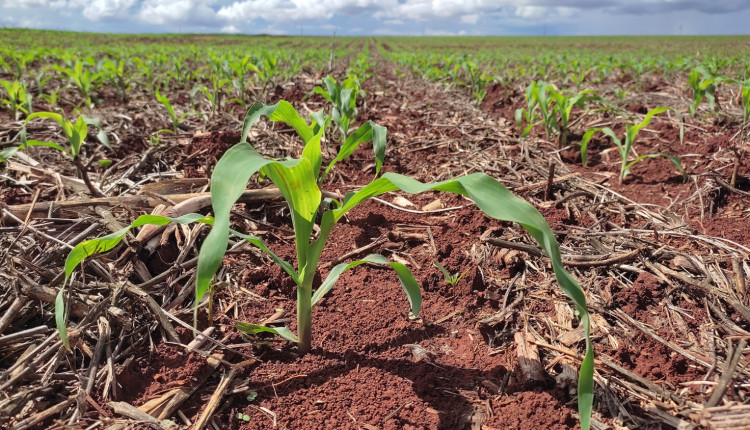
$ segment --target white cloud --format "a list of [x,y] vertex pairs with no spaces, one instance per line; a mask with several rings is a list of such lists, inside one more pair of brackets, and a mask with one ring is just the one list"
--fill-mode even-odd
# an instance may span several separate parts
[[272,22],[306,21],[325,20],[331,19],[335,14],[355,15],[370,10],[376,10],[394,1],[392,0],[381,2],[374,0],[337,0],[329,1],[322,5],[319,1],[307,0],[241,0],[219,9],[217,15],[222,18],[230,20],[250,20],[261,19]]
[[87,3],[83,10],[83,15],[88,19],[96,21],[117,18],[123,18],[128,15],[128,11],[135,2],[135,0],[95,0]]
[[[469,34],[522,34],[537,31],[541,24],[547,24],[552,34],[568,34],[580,31],[588,34],[615,33],[676,33],[683,25],[687,32],[726,33],[747,33],[747,24],[741,24],[750,14],[750,0],[725,0],[717,1],[695,0],[327,0],[322,3],[317,0],[0,0],[0,23],[13,18],[15,27],[27,21],[41,28],[79,29],[84,26],[93,31],[174,31],[178,25],[187,31],[234,31],[240,29],[259,33],[298,34],[301,25],[318,35],[337,27],[340,34],[426,34],[425,26],[430,26],[436,34],[456,33],[463,29]],[[596,16],[596,21],[584,17]],[[733,23],[731,28],[723,22]]]
[[48,2],[45,0],[15,0],[17,1],[10,0],[6,0],[3,6],[7,8],[12,7],[30,8],[37,7],[46,7]]
[[461,16],[461,22],[467,24],[476,24],[479,18],[479,14],[468,14],[470,15],[465,15]]
[[534,6],[520,6],[516,8],[516,16],[527,19],[537,19],[545,15],[548,11],[548,7]]
[[154,24],[186,24],[202,26],[216,26],[221,25],[222,20],[218,20],[216,12],[209,6],[213,1],[186,0],[179,0],[175,1],[167,0],[144,0],[138,15],[140,19],[146,22]]
[[225,33],[234,34],[240,33],[240,30],[236,27],[233,25],[229,25],[221,28],[221,33]]

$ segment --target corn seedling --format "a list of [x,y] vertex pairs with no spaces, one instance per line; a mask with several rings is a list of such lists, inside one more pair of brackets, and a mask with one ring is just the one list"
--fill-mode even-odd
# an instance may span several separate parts
[[331,118],[339,131],[342,141],[346,138],[351,122],[355,120],[357,115],[356,99],[360,91],[360,86],[358,80],[350,75],[340,86],[333,77],[329,76],[323,79],[324,88],[317,86],[314,88],[314,92],[320,95],[333,104],[333,108]]
[[17,120],[21,114],[29,115],[32,111],[32,96],[27,90],[26,86],[22,82],[16,81],[11,82],[7,81],[0,81],[0,85],[4,88],[7,94],[7,98],[0,99],[3,104],[7,105],[13,116],[13,118]]
[[222,94],[225,88],[231,81],[227,79],[222,79],[218,76],[214,74],[211,78],[211,87],[199,85],[193,88],[190,94],[191,100],[194,100],[198,92],[202,92],[209,103],[212,117],[221,107]]
[[0,66],[5,68],[8,72],[13,74],[15,80],[19,80],[23,78],[29,64],[35,60],[40,53],[40,50],[30,50],[23,52],[16,51],[15,49],[0,49]]
[[464,58],[461,65],[462,67],[469,76],[470,82],[469,82],[472,95],[476,102],[481,102],[484,98],[486,94],[486,85],[493,80],[492,76],[481,71],[476,63],[469,61]]
[[126,93],[130,88],[130,84],[132,80],[132,75],[125,70],[125,61],[121,61],[115,62],[111,60],[106,60],[102,66],[102,74],[119,93],[121,98],[125,100]]
[[172,130],[164,129],[158,131],[160,132],[165,131],[171,133],[175,134],[175,135],[179,133],[179,126],[182,121],[188,116],[188,113],[185,113],[179,116],[176,113],[171,103],[167,97],[160,94],[158,88],[155,92],[155,95],[158,101],[164,106],[168,113],[170,117],[173,129]]
[[92,73],[89,69],[84,67],[84,61],[78,61],[72,68],[57,66],[53,66],[54,69],[68,76],[78,90],[86,105],[92,105],[92,93],[95,86],[97,85],[101,75],[96,73]]
[[607,127],[603,128],[594,128],[590,129],[584,134],[581,144],[581,155],[583,167],[587,166],[588,157],[587,154],[587,147],[588,143],[594,134],[600,131],[604,134],[610,137],[617,147],[621,162],[620,167],[619,179],[620,183],[629,175],[631,167],[641,161],[647,158],[665,157],[669,159],[683,176],[685,175],[680,159],[674,156],[664,153],[656,153],[641,155],[630,161],[631,155],[635,141],[640,130],[649,124],[653,116],[672,109],[665,107],[657,107],[646,114],[642,122],[635,124],[626,123],[626,128],[624,141],[617,137],[613,130]]
[[594,91],[590,90],[582,91],[575,95],[568,95],[550,86],[550,98],[554,101],[553,112],[556,112],[557,118],[556,123],[556,127],[559,133],[558,147],[562,148],[567,145],[568,127],[570,120],[570,115],[573,107],[577,106],[582,109],[585,109],[585,102],[599,99]]
[[[214,224],[200,249],[196,279],[196,305],[210,291],[212,279],[221,265],[231,235],[245,239],[267,254],[290,276],[297,286],[297,336],[286,327],[271,327],[239,322],[237,328],[248,333],[273,333],[298,344],[299,352],[305,354],[312,348],[312,310],[332,288],[343,272],[365,263],[381,265],[394,269],[406,294],[412,314],[418,315],[421,308],[421,293],[419,285],[406,266],[374,253],[359,260],[334,266],[317,289],[313,292],[313,280],[318,270],[319,260],[334,226],[353,208],[372,197],[399,190],[414,194],[431,190],[444,191],[467,196],[486,214],[492,218],[519,223],[539,244],[550,259],[557,281],[565,293],[574,303],[582,324],[586,340],[586,353],[581,366],[578,388],[579,409],[582,429],[589,429],[593,398],[593,347],[589,337],[590,325],[584,292],[563,267],[556,238],[546,221],[532,205],[514,195],[498,182],[485,174],[478,173],[435,183],[423,183],[403,175],[388,173],[378,177],[385,154],[386,130],[371,122],[365,123],[347,138],[336,157],[324,168],[320,141],[325,131],[326,117],[320,112],[311,115],[311,125],[302,119],[288,102],[281,101],[273,105],[254,104],[246,115],[240,142],[228,150],[216,165],[211,178],[211,192],[214,215],[213,220],[194,213],[175,219],[143,214],[130,226],[110,235],[78,244],[69,254],[65,264],[65,274],[67,280],[77,265],[90,255],[112,249],[131,228],[150,223],[164,225],[172,221],[183,223],[200,221]],[[278,257],[257,237],[245,235],[230,229],[230,211],[245,189],[247,182],[257,172],[270,179],[279,189],[290,209],[294,231],[297,261],[296,267]],[[361,142],[372,141],[376,168],[375,178],[366,186],[345,196],[342,201],[325,199],[320,187],[325,177],[337,162],[350,156]],[[268,159],[260,155],[247,140],[250,130],[260,116],[268,116],[271,121],[281,121],[295,129],[304,143],[301,158],[281,161]],[[67,345],[63,292],[56,306],[56,320],[61,336]],[[313,228],[319,218],[317,237],[313,238]]]
[[716,68],[709,68],[705,66],[699,66],[692,70],[688,77],[688,87],[692,90],[693,98],[693,102],[688,108],[691,115],[694,115],[698,107],[704,98],[708,101],[709,108],[712,112],[721,108],[715,96],[716,89],[723,79],[718,73]]
[[742,109],[742,118],[743,126],[747,125],[750,120],[750,78],[743,81],[737,80],[731,80],[731,82],[736,83],[738,87],[740,98],[740,102]]
[[515,118],[518,128],[522,127],[524,120],[526,123],[526,127],[522,129],[521,137],[526,137],[534,126],[540,123],[541,119],[537,112],[539,109],[539,104],[536,97],[533,96],[536,86],[536,82],[532,81],[527,87],[525,91],[525,99],[528,105],[524,108],[520,108],[515,111]]
[[[69,121],[59,114],[48,112],[37,112],[29,115],[21,131],[21,146],[8,148],[0,152],[0,162],[7,160],[20,149],[25,149],[31,146],[42,146],[55,149],[65,154],[70,157],[77,168],[85,184],[89,189],[92,195],[99,197],[104,196],[89,179],[87,169],[80,157],[82,148],[88,135],[88,126],[94,126],[98,131],[97,138],[104,146],[109,147],[109,141],[107,135],[102,129],[101,122],[97,119],[80,116],[76,122]],[[45,118],[54,120],[62,127],[63,133],[67,141],[67,147],[61,145],[53,142],[47,142],[30,139],[27,139],[26,130],[26,123],[35,118]]]
[[245,56],[244,58],[238,59],[231,59],[228,63],[228,67],[232,70],[233,74],[231,81],[232,86],[238,91],[240,97],[233,99],[243,106],[245,106],[247,101],[247,95],[246,76],[252,65],[250,56]]
[[434,263],[441,272],[445,278],[445,282],[451,286],[451,287],[455,287],[469,270],[469,269],[465,270],[463,273],[457,272],[455,274],[451,274],[439,261],[435,261]]

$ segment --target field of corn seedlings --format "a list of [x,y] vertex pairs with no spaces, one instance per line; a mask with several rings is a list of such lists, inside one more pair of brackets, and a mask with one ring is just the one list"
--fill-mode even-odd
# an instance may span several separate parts
[[582,429],[744,428],[750,420],[750,298],[748,294],[750,239],[750,37],[447,38],[316,38],[197,35],[112,35],[0,29],[0,254],[0,424],[1,428],[420,429]]

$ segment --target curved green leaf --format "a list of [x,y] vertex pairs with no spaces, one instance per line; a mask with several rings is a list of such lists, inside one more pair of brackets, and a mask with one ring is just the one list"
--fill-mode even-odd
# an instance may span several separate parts
[[[337,221],[358,204],[372,197],[391,191],[399,190],[413,194],[431,190],[446,191],[469,196],[486,215],[499,220],[516,222],[524,228],[539,244],[551,260],[554,273],[563,292],[572,300],[578,311],[583,325],[586,339],[586,360],[593,360],[593,348],[590,338],[590,320],[583,291],[576,281],[563,267],[558,244],[553,232],[541,214],[529,203],[515,196],[501,184],[492,178],[482,173],[476,173],[458,178],[430,184],[426,184],[405,176],[393,173],[386,173],[357,192],[347,195],[341,208],[331,211],[333,220]],[[593,381],[593,364],[590,369],[582,367],[579,382],[579,410],[582,416],[582,424],[586,414],[590,417],[593,400]]]
[[334,160],[332,160],[325,170],[323,177],[325,177],[336,163],[350,156],[361,143],[372,140],[376,161],[376,176],[378,175],[382,166],[384,160],[386,147],[386,140],[387,130],[383,127],[376,124],[371,121],[368,121],[363,124],[353,133],[346,139]]
[[321,193],[313,176],[311,163],[305,158],[294,160],[276,161],[263,158],[248,142],[242,142],[229,149],[217,164],[212,175],[211,195],[215,219],[213,228],[206,238],[200,251],[197,271],[196,302],[208,291],[211,279],[219,268],[227,246],[230,231],[229,226],[229,216],[233,205],[242,194],[251,176],[262,169],[276,184],[292,210],[292,219],[294,224],[300,274],[304,266],[305,257],[315,215],[320,201]]
[[31,139],[27,140],[26,146],[42,146],[52,148],[60,151],[61,152],[65,153],[70,155],[70,153],[63,147],[53,142],[44,142]]
[[280,336],[285,339],[295,343],[298,342],[297,336],[286,327],[270,327],[242,322],[236,322],[235,325],[237,329],[241,331],[249,334],[266,333],[271,333]]
[[664,112],[668,110],[672,110],[671,108],[662,106],[653,109],[647,112],[642,122],[628,127],[627,132],[626,140],[632,145],[637,135],[642,128],[648,126],[653,116]]
[[587,151],[588,144],[593,135],[602,129],[597,128],[593,128],[586,131],[582,138],[580,152],[581,152],[582,166],[587,167],[588,156]]
[[140,216],[130,225],[108,235],[98,238],[82,242],[75,246],[68,255],[65,262],[65,277],[68,279],[76,267],[86,258],[90,256],[108,251],[118,245],[127,232],[134,228],[149,224],[152,225],[165,225],[171,222],[176,222],[182,224],[197,222],[205,222],[209,224],[212,222],[211,218],[199,214],[191,213],[182,216],[178,218],[171,218],[154,215],[144,215]]
[[266,105],[260,102],[254,103],[248,111],[245,118],[240,142],[246,142],[250,130],[253,126],[260,116],[268,116],[271,121],[281,121],[293,127],[306,143],[315,135],[310,127],[299,115],[291,104],[282,100],[273,105]]
[[67,350],[71,350],[67,330],[67,316],[64,295],[64,288],[60,288],[55,298],[55,306],[54,313],[56,326],[62,342],[64,346]]
[[331,270],[326,278],[312,296],[312,306],[315,306],[333,287],[342,273],[357,266],[367,263],[371,263],[381,265],[387,265],[394,269],[398,276],[402,287],[407,296],[410,305],[411,311],[414,315],[418,315],[421,309],[421,293],[419,285],[406,266],[400,263],[390,261],[383,256],[378,254],[370,254],[362,259],[348,263],[343,263],[336,266]]
[[681,164],[681,160],[677,157],[664,153],[654,153],[652,154],[648,154],[642,155],[638,157],[634,160],[629,163],[625,166],[624,173],[622,177],[624,179],[630,172],[630,168],[637,163],[647,158],[652,158],[663,157],[667,158],[672,162],[683,177],[685,176],[685,172]]

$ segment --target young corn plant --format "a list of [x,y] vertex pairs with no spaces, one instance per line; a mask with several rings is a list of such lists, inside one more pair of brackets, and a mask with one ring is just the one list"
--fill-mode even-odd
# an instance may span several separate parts
[[[110,148],[109,140],[102,128],[100,120],[81,116],[74,122],[67,120],[60,114],[48,112],[36,112],[28,116],[21,132],[21,146],[8,148],[0,152],[0,162],[7,160],[20,149],[25,149],[31,146],[42,146],[55,149],[65,154],[71,158],[89,191],[96,197],[104,197],[103,193],[92,183],[88,175],[88,171],[81,158],[81,151],[88,135],[88,126],[94,126],[98,131],[97,138],[105,147]],[[26,124],[34,118],[43,118],[55,120],[62,127],[63,133],[67,141],[67,148],[57,143],[27,139],[26,132]]]
[[711,76],[707,69],[705,67],[699,66],[691,71],[688,77],[688,87],[692,90],[693,98],[693,102],[688,108],[691,115],[695,114],[699,105],[700,105],[704,98],[707,100],[710,110],[714,111],[716,107],[716,101],[715,94],[716,88],[719,82],[717,77]]
[[629,175],[631,167],[641,161],[647,158],[665,157],[669,159],[684,177],[685,173],[679,158],[665,153],[654,153],[637,156],[634,160],[630,160],[636,138],[641,129],[648,126],[653,116],[664,112],[671,109],[667,107],[657,107],[646,114],[642,122],[635,124],[626,123],[626,128],[624,141],[617,137],[613,130],[607,127],[603,128],[594,128],[590,129],[584,134],[581,144],[581,157],[583,166],[586,167],[588,159],[587,150],[588,143],[595,133],[600,132],[610,137],[617,147],[621,162],[620,167],[619,180],[620,184]]
[[54,69],[68,76],[78,90],[86,105],[92,105],[92,96],[94,88],[97,86],[102,75],[98,73],[92,73],[89,69],[84,67],[84,61],[77,61],[72,68],[57,66],[53,66]]
[[228,61],[228,67],[232,70],[233,74],[231,81],[232,86],[238,91],[240,97],[232,99],[244,107],[247,102],[247,81],[246,76],[252,65],[250,56],[246,56],[243,58],[234,58]]
[[107,79],[112,86],[117,90],[120,95],[121,99],[125,99],[127,91],[129,90],[132,79],[132,75],[125,69],[125,61],[121,60],[116,62],[108,59],[102,64],[102,76]]
[[553,111],[557,114],[556,128],[559,133],[558,148],[564,148],[567,144],[567,139],[569,131],[568,127],[570,120],[570,115],[573,107],[577,106],[582,109],[585,109],[585,102],[598,99],[594,90],[588,90],[582,91],[575,95],[569,95],[550,87],[550,97],[554,102]]
[[14,119],[18,120],[21,114],[29,115],[32,111],[32,95],[27,90],[26,85],[18,81],[8,82],[10,81],[0,81],[0,85],[4,88],[7,94],[7,98],[0,99],[3,104],[7,105],[12,114]]
[[463,68],[469,76],[470,82],[469,81],[472,96],[477,103],[480,103],[484,98],[486,94],[486,87],[494,78],[489,74],[482,72],[476,63],[463,59],[462,64]]
[[33,62],[42,52],[42,50],[33,50],[21,51],[13,49],[0,49],[0,67],[5,68],[8,72],[13,74],[15,80],[19,80],[23,78],[27,69],[29,64]]
[[221,105],[222,95],[226,86],[232,82],[228,79],[221,79],[218,75],[214,74],[211,78],[211,87],[200,85],[193,88],[190,94],[191,99],[194,100],[198,92],[202,92],[208,101],[211,108],[211,116],[215,115],[217,111],[221,109]]
[[[548,83],[541,81],[532,81],[527,88],[526,93],[527,105],[531,105],[534,109],[539,111],[539,121],[534,124],[527,124],[528,131],[521,136],[523,137],[531,130],[531,126],[541,123],[544,125],[547,140],[549,140],[556,129],[557,125],[556,117],[553,104],[555,100],[550,96],[550,92],[555,89]],[[515,116],[518,120],[518,111]]]
[[[567,296],[572,300],[581,319],[586,339],[586,351],[581,367],[578,388],[578,400],[582,428],[589,429],[593,398],[593,347],[589,336],[590,322],[583,291],[574,279],[563,267],[556,238],[546,221],[532,205],[514,195],[497,181],[480,172],[436,183],[423,183],[403,175],[386,173],[378,177],[385,156],[386,129],[368,121],[346,138],[335,158],[324,168],[321,147],[321,138],[325,132],[326,117],[321,111],[311,115],[312,122],[308,124],[288,102],[281,101],[273,105],[254,104],[246,115],[240,142],[228,150],[216,165],[211,178],[211,191],[214,219],[209,219],[197,214],[186,215],[177,219],[148,215],[141,216],[130,226],[110,235],[78,244],[69,254],[65,264],[65,274],[67,280],[77,265],[90,255],[112,249],[131,228],[150,223],[163,225],[172,221],[183,223],[200,221],[214,225],[200,248],[196,280],[196,306],[210,290],[212,279],[221,265],[231,235],[245,239],[270,256],[292,279],[297,287],[297,335],[285,327],[270,327],[238,322],[238,329],[250,333],[268,332],[297,343],[300,354],[310,352],[312,345],[312,310],[332,288],[343,272],[365,263],[378,264],[394,269],[408,300],[412,314],[418,315],[421,308],[421,292],[418,284],[406,266],[374,253],[362,259],[334,266],[316,290],[313,284],[323,250],[334,227],[353,208],[373,197],[398,190],[414,194],[431,190],[444,191],[466,196],[473,200],[479,209],[492,218],[519,223],[539,244],[550,258],[557,281]],[[290,209],[296,246],[296,267],[277,256],[257,237],[245,235],[230,229],[230,211],[243,192],[250,178],[257,173],[267,177],[277,186]],[[375,178],[367,185],[357,191],[348,193],[342,200],[326,199],[320,188],[326,176],[337,162],[350,156],[361,142],[372,141],[376,168]],[[296,130],[304,145],[300,159],[278,161],[262,157],[247,140],[251,128],[261,116],[285,123]],[[60,299],[56,306],[57,326],[66,343],[64,300]],[[317,235],[312,236],[316,220],[319,227]]]
[[521,138],[526,137],[534,127],[541,122],[541,118],[538,112],[540,108],[537,99],[532,95],[535,90],[536,82],[532,81],[527,87],[525,91],[525,99],[528,105],[524,108],[520,108],[515,111],[515,117],[516,123],[520,130],[525,120],[526,123],[526,127],[522,129]]
[[169,99],[165,96],[161,95],[158,89],[155,91],[155,95],[158,101],[164,106],[168,113],[170,117],[173,129],[172,130],[164,129],[158,131],[160,132],[165,131],[177,135],[179,132],[179,126],[184,119],[188,116],[188,113],[185,113],[179,116],[176,113]]
[[448,271],[439,261],[435,261],[434,263],[441,272],[445,278],[445,282],[451,286],[451,287],[455,287],[469,270],[469,269],[465,270],[463,273],[457,272],[453,274]]
[[328,76],[322,80],[325,88],[318,86],[314,87],[314,92],[322,96],[334,105],[331,117],[339,132],[342,140],[346,139],[351,122],[355,121],[357,115],[356,100],[360,90],[360,86],[358,80],[351,76],[339,85],[332,76]]

